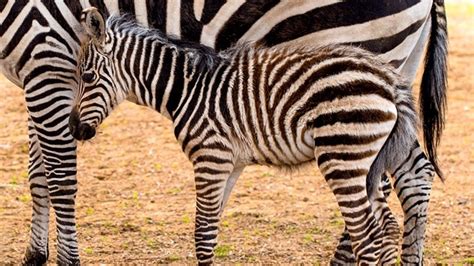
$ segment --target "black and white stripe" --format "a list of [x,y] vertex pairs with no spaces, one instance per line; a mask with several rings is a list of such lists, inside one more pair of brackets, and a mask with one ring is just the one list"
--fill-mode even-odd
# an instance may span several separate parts
[[[431,144],[437,144],[443,124],[443,108],[446,74],[445,66],[446,50],[446,23],[442,1],[419,0],[402,3],[385,0],[356,3],[334,0],[315,1],[309,0],[295,2],[276,0],[253,1],[235,0],[228,1],[216,0],[174,1],[160,0],[135,1],[121,0],[39,1],[0,1],[0,72],[13,82],[24,89],[29,113],[30,161],[30,184],[34,204],[33,209],[31,242],[25,261],[42,263],[47,256],[48,214],[49,200],[57,215],[57,222],[60,226],[58,244],[60,262],[71,263],[78,261],[74,212],[76,184],[76,144],[68,132],[67,119],[77,81],[75,67],[80,40],[85,37],[79,22],[80,12],[85,7],[96,6],[106,15],[121,12],[131,13],[144,25],[162,30],[186,40],[197,41],[218,49],[223,49],[235,43],[252,40],[268,45],[285,45],[297,43],[305,45],[318,45],[338,43],[350,43],[358,45],[381,55],[384,60],[391,63],[408,80],[413,80],[426,42],[430,39],[421,95],[423,109],[426,140],[432,140]],[[407,195],[416,194],[416,189],[404,189]],[[437,155],[431,150],[431,160]]]
[[211,263],[217,239],[219,219],[229,195],[226,188],[248,164],[261,164],[294,167],[315,159],[322,173],[338,201],[351,242],[357,263],[394,263],[397,255],[398,226],[387,208],[374,209],[371,204],[379,193],[384,201],[384,195],[377,185],[385,171],[393,172],[410,153],[410,145],[416,142],[416,117],[409,88],[388,64],[384,65],[373,55],[358,48],[347,46],[330,46],[319,48],[295,46],[290,49],[267,48],[257,45],[241,45],[217,54],[209,48],[169,38],[158,31],[148,30],[122,17],[111,17],[106,24],[97,9],[85,9],[82,20],[91,39],[84,45],[80,59],[81,80],[76,103],[71,113],[70,124],[72,135],[78,140],[87,140],[94,137],[96,129],[115,107],[129,97],[137,99],[137,103],[153,108],[172,120],[176,137],[194,167],[196,190],[196,216],[195,233],[196,253],[199,263]]

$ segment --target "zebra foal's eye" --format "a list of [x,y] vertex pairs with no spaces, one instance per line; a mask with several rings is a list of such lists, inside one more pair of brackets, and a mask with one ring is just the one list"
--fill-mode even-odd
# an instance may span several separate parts
[[83,73],[81,77],[82,80],[87,83],[92,83],[96,78],[96,74],[93,72],[89,72],[87,73]]

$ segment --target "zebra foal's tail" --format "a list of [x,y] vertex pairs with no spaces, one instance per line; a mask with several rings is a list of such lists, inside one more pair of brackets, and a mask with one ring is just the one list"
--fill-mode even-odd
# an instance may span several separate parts
[[411,92],[411,87],[403,83],[396,87],[395,99],[395,103],[397,111],[397,119],[391,132],[371,166],[367,178],[367,191],[371,201],[376,194],[375,192],[378,188],[381,177],[386,171],[393,172],[408,155],[412,146],[416,142],[417,134],[417,116]]

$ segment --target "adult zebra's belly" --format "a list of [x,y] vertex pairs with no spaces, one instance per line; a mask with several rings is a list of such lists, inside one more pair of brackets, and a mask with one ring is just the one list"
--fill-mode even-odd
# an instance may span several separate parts
[[0,60],[0,72],[3,76],[16,85],[16,86],[21,87],[21,82],[15,73],[14,69],[14,65],[4,62],[4,60]]

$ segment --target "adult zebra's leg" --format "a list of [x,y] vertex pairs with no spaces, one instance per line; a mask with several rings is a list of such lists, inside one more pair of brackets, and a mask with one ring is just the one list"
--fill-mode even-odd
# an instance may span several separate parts
[[427,158],[423,151],[422,151],[418,142],[416,142],[413,147],[410,154],[404,162],[396,170],[393,175],[395,179],[394,186],[403,209],[404,213],[404,226],[401,259],[402,263],[419,264],[423,264],[423,250],[424,240],[427,218],[427,213],[430,194],[433,180],[435,173],[434,168]]
[[[33,72],[38,76],[31,74],[29,79],[25,80],[25,93],[27,107],[34,126],[43,158],[43,162],[49,195],[50,203],[54,210],[56,218],[57,244],[57,253],[58,264],[78,264],[79,260],[75,216],[75,198],[77,190],[76,169],[76,142],[70,134],[68,124],[75,85],[75,71],[70,68],[51,67],[44,63]],[[49,69],[60,71],[62,73],[48,72]]]
[[[232,185],[232,179],[236,179],[243,169],[238,169],[234,170],[234,166],[231,154],[220,154],[217,158],[214,152],[207,154],[201,154],[193,161],[194,165],[196,196],[195,240],[196,256],[200,265],[204,265],[212,263],[214,252],[214,248],[217,243],[218,226],[225,202],[226,187],[228,183]],[[230,193],[230,190],[227,194],[227,199]]]
[[[45,131],[44,137],[49,134],[49,138],[40,139],[41,145],[45,159],[45,165],[47,181],[51,204],[54,210],[56,218],[57,244],[57,253],[58,264],[63,265],[79,265],[79,253],[78,248],[75,215],[75,201],[77,190],[76,167],[76,143],[69,133],[67,122],[69,117],[64,115],[64,121],[57,132]],[[53,133],[61,133],[56,135]]]
[[29,139],[29,165],[28,174],[33,206],[32,210],[31,233],[30,243],[23,260],[23,265],[40,265],[45,264],[49,256],[48,243],[49,209],[49,192],[43,162],[43,158],[35,128],[30,118],[28,119]]
[[[45,155],[45,162],[46,172],[50,201],[55,213],[56,219],[57,243],[57,253],[58,264],[63,265],[79,265],[79,256],[75,216],[75,201],[77,190],[76,167],[76,143],[69,133],[67,122],[69,117],[65,116],[63,125],[59,131],[61,134],[49,136],[54,136],[47,139],[43,139],[41,145]],[[44,132],[47,134],[56,132]]]
[[[372,204],[378,221],[384,231],[384,235],[381,256],[381,263],[387,263],[385,264],[395,263],[397,255],[398,248],[399,228],[394,216],[389,208],[386,200],[390,194],[392,189],[391,183],[389,177],[384,174],[381,181],[379,188],[380,193]],[[345,227],[334,255],[330,263],[332,265],[355,265],[356,261],[352,248],[352,245],[349,233],[346,226]]]

